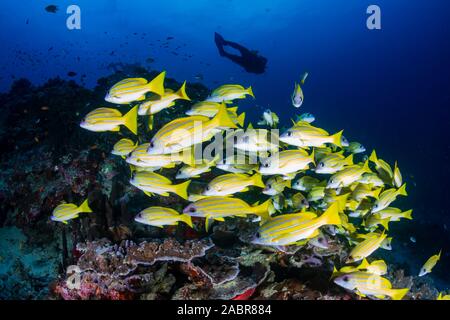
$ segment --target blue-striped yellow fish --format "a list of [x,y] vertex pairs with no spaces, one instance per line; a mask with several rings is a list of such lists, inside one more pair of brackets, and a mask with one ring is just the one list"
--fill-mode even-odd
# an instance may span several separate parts
[[[213,118],[218,112],[222,103],[203,101],[197,103],[193,105],[191,109],[186,112],[186,115],[193,116],[205,116],[209,118]],[[244,112],[239,115],[237,113],[238,107],[228,107],[227,110],[229,116],[236,125],[243,126],[244,124],[246,114]]]
[[161,154],[178,152],[199,143],[209,140],[222,129],[229,128],[237,128],[228,115],[225,105],[222,105],[219,111],[215,117],[211,119],[203,116],[194,116],[176,119],[163,126],[153,137],[151,140],[147,153],[152,154]]
[[195,163],[194,154],[193,150],[187,149],[183,151],[178,153],[168,154],[148,154],[146,151],[150,144],[148,143],[137,146],[133,152],[126,158],[126,162],[132,165],[139,167],[158,167],[171,168],[175,167],[178,163],[184,163],[190,165],[194,165]]
[[369,158],[369,160],[375,164],[376,171],[377,171],[380,178],[386,183],[390,184],[393,182],[394,176],[392,169],[388,163],[383,160],[378,158],[375,150],[373,150]]
[[389,221],[398,221],[403,218],[406,219],[412,220],[412,210],[409,210],[402,212],[402,210],[398,208],[390,207],[388,207],[374,214],[374,216],[378,217],[380,219],[389,219]]
[[344,288],[352,291],[359,295],[364,297],[366,296],[381,299],[383,299],[387,296],[394,300],[400,300],[407,294],[409,290],[408,288],[400,289],[393,289],[389,280],[373,273],[358,271],[337,277],[334,281],[336,284]]
[[52,221],[57,221],[66,224],[68,223],[68,221],[79,217],[79,213],[88,213],[92,212],[92,211],[88,204],[88,198],[80,206],[70,203],[64,203],[57,206],[53,211],[51,218]]
[[357,142],[351,142],[343,149],[348,152],[352,154],[356,154],[363,153],[367,150],[365,148],[361,143]]
[[236,99],[244,99],[247,94],[255,98],[254,93],[253,95],[252,87],[245,88],[240,85],[230,84],[226,84],[216,88],[206,100],[206,101],[211,102],[225,102],[232,101]]
[[263,191],[264,194],[272,196],[282,193],[285,188],[291,188],[291,180],[287,180],[285,179],[281,176],[274,176],[276,177],[272,177],[266,182],[265,187]]
[[125,126],[133,133],[137,136],[137,105],[124,115],[122,115],[120,111],[110,108],[104,108],[104,107],[96,109],[87,114],[83,120],[81,121],[80,126],[85,129],[96,132],[115,131],[119,131],[121,124]]
[[163,96],[165,91],[164,88],[165,71],[161,73],[150,82],[143,78],[131,78],[125,79],[117,83],[110,89],[105,98],[107,102],[118,104],[127,104],[134,101],[141,101],[145,100],[147,93],[152,92],[160,96]]
[[153,206],[155,207],[150,207],[143,210],[135,217],[135,221],[144,224],[159,227],[177,225],[180,221],[185,223],[192,228],[193,226],[191,216],[184,214],[179,214],[176,210],[169,208],[157,206]]
[[315,127],[310,124],[305,122],[301,122],[289,129],[281,135],[279,139],[283,142],[287,144],[299,147],[319,147],[324,146],[327,142],[335,145],[341,147],[341,138],[343,131],[341,131],[333,135],[329,135],[329,133],[321,128]]
[[400,188],[402,184],[402,180],[403,181],[401,173],[397,163],[397,161],[396,161],[394,166],[393,179],[393,184],[396,188]]
[[247,152],[252,152],[254,153],[270,151],[275,152],[279,150],[279,138],[276,132],[263,129],[255,129],[250,124],[246,131],[239,131],[234,133],[234,135],[228,138],[233,138],[234,147],[239,150]]
[[341,221],[338,210],[338,204],[334,203],[319,217],[313,212],[303,212],[291,214],[285,214],[272,218],[261,226],[260,227],[252,242],[252,243],[256,244],[274,246],[281,246],[290,245],[302,240],[313,238],[319,235],[319,228],[326,225],[340,225]]
[[174,106],[176,100],[185,100],[190,101],[190,99],[186,93],[186,82],[184,82],[180,89],[176,93],[169,89],[166,89],[164,95],[158,98],[154,97],[150,98],[149,100],[144,102],[139,105],[138,114],[141,115],[152,115],[170,107]]
[[131,140],[126,138],[122,138],[124,139],[119,140],[114,146],[112,151],[111,152],[112,154],[124,157],[128,155],[137,147],[137,143],[135,143]]
[[427,274],[432,272],[432,270],[440,259],[442,251],[442,249],[438,254],[431,256],[426,262],[421,269],[419,273],[419,277],[421,277]]
[[209,229],[210,220],[224,221],[224,217],[245,217],[251,214],[259,216],[264,220],[269,219],[271,212],[272,214],[274,209],[270,199],[263,203],[258,205],[251,206],[241,199],[229,197],[214,196],[202,198],[188,205],[182,212],[191,215],[189,216],[206,218],[206,229]]
[[383,242],[387,236],[384,231],[380,234],[374,233],[369,236],[364,240],[356,245],[351,251],[347,260],[347,263],[357,262],[369,256],[380,247]]
[[396,200],[397,196],[401,195],[403,196],[407,196],[406,188],[406,184],[404,184],[398,189],[392,188],[384,191],[382,192],[372,208],[372,212],[375,213],[382,210],[386,208],[393,202]]
[[352,154],[346,157],[341,153],[331,153],[320,160],[315,168],[315,172],[319,174],[333,174],[341,170],[346,166],[353,165],[353,156]]
[[216,164],[219,159],[219,156],[215,157],[209,161],[203,160],[202,164],[197,164],[197,163],[193,166],[188,164],[181,167],[178,171],[175,178],[178,179],[185,179],[196,178],[200,177],[201,174],[211,171],[211,168]]
[[256,186],[261,188],[265,188],[264,182],[262,180],[262,176],[258,173],[256,173],[251,176],[246,174],[234,173],[230,173],[218,176],[208,183],[202,195],[211,196],[222,196],[231,195],[235,193],[248,191],[248,186]]
[[187,189],[191,181],[189,180],[183,183],[174,185],[169,179],[163,176],[153,172],[145,172],[134,172],[130,180],[130,183],[139,189],[144,191],[149,196],[153,193],[158,194],[164,196],[169,196],[169,193],[173,193],[178,195],[184,199],[188,199]]
[[326,185],[326,181],[320,181],[320,180],[310,176],[305,175],[297,180],[292,184],[292,188],[296,190],[308,192],[312,190],[313,187],[320,186],[325,187]]
[[296,173],[300,171],[308,169],[310,163],[315,163],[314,154],[314,150],[309,154],[305,151],[301,149],[295,150],[288,150],[282,151],[271,156],[261,161],[261,165],[259,171],[263,175],[270,175],[279,174],[283,175],[287,178],[290,179],[294,178]]
[[327,188],[337,189],[337,188],[350,186],[353,183],[359,180],[364,173],[371,173],[370,169],[368,165],[368,160],[362,165],[356,165],[348,166],[343,169],[332,176],[328,181]]

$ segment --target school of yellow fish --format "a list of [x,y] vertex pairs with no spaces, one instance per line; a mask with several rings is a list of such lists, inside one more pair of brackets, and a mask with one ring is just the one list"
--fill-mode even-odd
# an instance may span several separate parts
[[[245,218],[253,215],[259,223],[259,228],[251,243],[278,248],[291,245],[316,247],[327,250],[329,241],[338,236],[346,240],[351,248],[345,266],[335,270],[332,277],[335,283],[362,296],[380,299],[402,299],[409,289],[394,289],[388,279],[383,277],[387,272],[387,265],[383,260],[367,261],[377,249],[391,250],[392,237],[388,235],[390,224],[405,219],[412,219],[412,210],[404,211],[394,206],[397,198],[408,195],[397,162],[393,168],[373,151],[368,158],[360,154],[366,151],[360,143],[347,141],[342,132],[330,133],[311,124],[316,120],[312,114],[305,113],[293,122],[292,127],[281,134],[271,132],[270,128],[277,127],[279,119],[275,113],[268,110],[263,114],[262,128],[254,128],[251,123],[244,129],[245,113],[239,113],[234,100],[254,96],[252,88],[234,84],[223,85],[213,91],[207,99],[193,104],[184,117],[177,118],[153,132],[153,119],[162,110],[175,107],[178,100],[191,100],[186,93],[186,81],[177,92],[164,88],[165,71],[150,81],[142,78],[125,79],[114,85],[104,98],[107,102],[130,106],[126,113],[107,107],[100,107],[87,114],[81,122],[81,127],[94,132],[119,131],[123,125],[136,136],[139,129],[152,131],[151,140],[139,145],[136,139],[121,138],[113,147],[112,154],[122,157],[131,168],[130,183],[149,196],[174,194],[190,202],[182,212],[160,206],[146,208],[136,215],[135,222],[161,227],[183,223],[193,228],[192,217],[204,218],[206,230],[216,221],[220,222],[227,218]],[[230,141],[234,154],[225,156],[217,154],[209,159],[195,159],[194,148],[220,134]],[[78,217],[80,212],[92,212],[86,201],[81,205],[63,204],[54,209],[52,220],[64,222]],[[202,192],[195,194],[189,192],[190,182],[213,170],[215,177],[206,184]],[[292,105],[298,109],[302,104],[304,97],[302,87],[308,74],[306,72],[292,94]],[[439,260],[440,253],[428,260],[420,271],[420,276],[429,273]],[[253,191],[260,193],[263,200],[252,204],[242,199],[246,193]],[[177,167],[176,176],[164,176],[163,169]],[[137,117],[142,117],[148,125],[139,127]],[[449,297],[441,294],[438,299],[444,300]]]

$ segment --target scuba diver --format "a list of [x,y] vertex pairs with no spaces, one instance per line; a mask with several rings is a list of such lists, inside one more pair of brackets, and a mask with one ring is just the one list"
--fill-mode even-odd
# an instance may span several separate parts
[[[261,74],[265,72],[267,62],[266,58],[259,55],[257,51],[250,50],[246,48],[241,45],[234,42],[224,40],[224,38],[219,34],[215,32],[215,42],[221,56],[225,57],[238,64],[242,66],[247,72],[252,73]],[[224,50],[224,46],[228,46],[237,50],[241,53],[237,55],[229,53]]]

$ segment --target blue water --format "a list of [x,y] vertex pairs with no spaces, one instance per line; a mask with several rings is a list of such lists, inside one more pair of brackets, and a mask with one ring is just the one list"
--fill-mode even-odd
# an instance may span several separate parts
[[[181,80],[196,81],[194,75],[202,74],[206,85],[212,88],[224,83],[239,83],[253,86],[257,100],[243,103],[249,117],[256,119],[267,106],[277,112],[285,126],[298,110],[291,107],[290,100],[294,82],[307,70],[310,74],[304,87],[305,99],[301,111],[314,113],[318,124],[331,131],[343,129],[348,140],[362,142],[368,150],[376,148],[378,154],[390,163],[398,160],[410,196],[402,202],[403,207],[414,208],[415,221],[405,228],[409,231],[398,230],[401,247],[413,248],[418,261],[422,261],[442,247],[448,267],[449,238],[450,216],[448,210],[450,167],[448,133],[450,118],[450,29],[448,25],[449,1],[378,0],[374,1],[292,0],[240,0],[181,0],[163,1],[87,0],[53,1],[60,8],[56,15],[43,10],[51,1],[21,1],[3,0],[0,15],[0,39],[2,46],[0,53],[0,91],[7,91],[15,78],[26,77],[38,85],[55,76],[67,77],[67,72],[74,71],[78,74],[74,79],[79,82],[81,74],[86,74],[86,86],[93,87],[100,76],[111,74],[109,63],[140,63],[154,69],[167,70],[168,76]],[[226,38],[257,50],[269,60],[267,72],[262,75],[248,74],[239,66],[219,56],[213,40],[215,30]],[[381,7],[382,30],[366,29],[366,9],[371,3]],[[66,29],[66,7],[71,4],[80,5],[82,30]],[[419,239],[416,244],[408,242],[411,235]],[[161,48],[167,37],[174,37],[168,41],[168,48]],[[145,60],[150,57],[156,60],[149,65]]]

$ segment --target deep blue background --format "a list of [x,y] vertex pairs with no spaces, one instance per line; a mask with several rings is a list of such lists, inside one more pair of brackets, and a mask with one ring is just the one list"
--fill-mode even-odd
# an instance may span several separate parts
[[[167,70],[168,76],[195,82],[194,75],[204,75],[204,83],[211,87],[224,83],[239,83],[253,86],[257,99],[246,103],[244,107],[251,118],[256,119],[264,108],[270,107],[279,114],[285,125],[298,111],[289,104],[294,81],[306,70],[310,74],[304,87],[305,102],[300,111],[314,113],[318,124],[331,131],[344,129],[346,137],[363,143],[368,150],[375,148],[380,156],[391,163],[398,159],[410,196],[401,204],[414,209],[415,223],[402,234],[399,229],[400,244],[406,248],[412,247],[418,260],[422,261],[442,247],[449,249],[447,228],[450,224],[449,205],[450,193],[449,124],[450,52],[449,1],[379,0],[375,1],[295,0],[220,0],[170,1],[90,0],[54,1],[61,9],[55,14],[47,13],[43,8],[52,2],[3,0],[0,15],[1,66],[0,91],[8,90],[13,77],[27,77],[37,84],[57,75],[65,77],[68,71],[74,71],[87,75],[87,86],[93,86],[98,78],[111,72],[107,67],[110,62],[141,63],[147,66],[146,59],[150,57],[156,60],[149,67]],[[218,31],[226,38],[258,50],[269,59],[268,70],[264,75],[252,75],[218,55],[213,40],[214,31]],[[66,9],[69,4],[78,4],[82,11],[82,30],[70,31],[65,27]],[[380,5],[382,12],[382,30],[369,31],[366,27],[366,8],[371,4]],[[172,36],[167,48],[159,47],[168,36]],[[417,244],[409,243],[409,235],[418,238]]]

